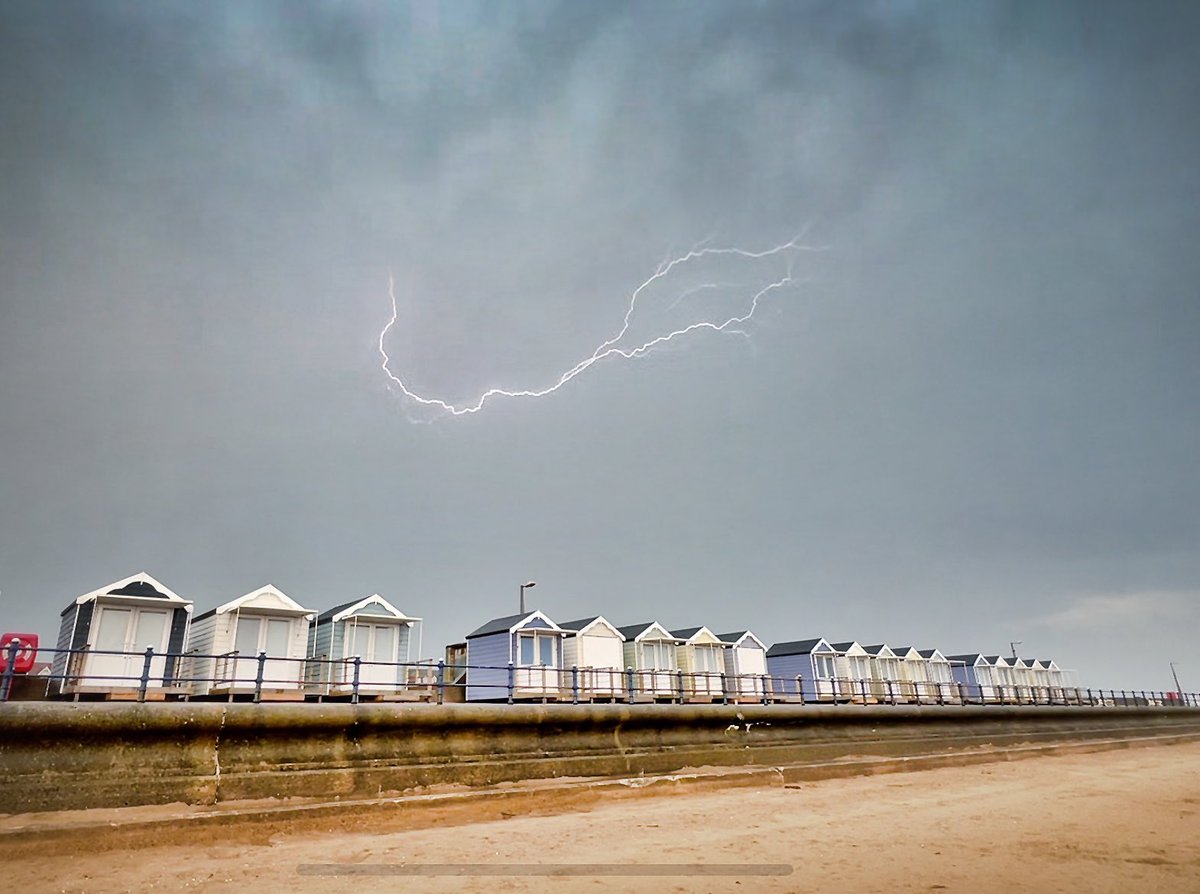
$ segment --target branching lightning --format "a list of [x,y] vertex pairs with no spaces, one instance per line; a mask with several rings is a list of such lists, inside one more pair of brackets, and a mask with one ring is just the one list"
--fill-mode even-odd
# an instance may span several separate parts
[[[641,357],[671,342],[701,331],[747,335],[740,327],[752,319],[764,298],[777,291],[794,285],[793,264],[796,253],[821,249],[801,243],[805,233],[801,233],[789,241],[762,251],[750,251],[739,248],[713,248],[701,243],[683,254],[664,260],[652,275],[632,291],[619,331],[596,347],[590,355],[565,371],[551,384],[542,388],[514,390],[494,387],[485,391],[472,401],[455,404],[439,398],[422,396],[411,389],[391,369],[391,360],[386,349],[386,337],[397,321],[398,314],[394,276],[389,276],[388,290],[391,303],[391,316],[379,334],[378,349],[382,358],[381,367],[390,382],[410,401],[418,405],[455,416],[475,414],[492,398],[540,398],[552,394],[601,361],[614,357],[630,360]],[[654,337],[633,347],[623,347],[618,344],[628,335],[639,300],[650,288],[686,266],[706,258],[732,257],[753,262],[780,256],[786,260],[784,274],[752,292],[743,312],[720,320],[699,320]],[[735,283],[719,281],[702,283],[683,290],[670,305],[672,309],[685,298],[698,292],[732,287]]]

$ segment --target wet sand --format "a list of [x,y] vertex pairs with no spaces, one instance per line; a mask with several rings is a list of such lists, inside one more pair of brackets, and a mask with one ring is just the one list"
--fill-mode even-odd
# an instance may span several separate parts
[[1200,892],[1200,742],[799,784],[700,791],[665,788],[643,797],[595,801],[582,811],[561,813],[561,803],[548,798],[545,815],[503,815],[473,822],[469,813],[428,828],[400,829],[382,817],[375,832],[322,830],[309,823],[250,844],[244,834],[224,838],[219,828],[192,835],[185,824],[161,832],[162,845],[96,852],[54,845],[53,852],[3,860],[5,884],[13,891],[287,891],[295,894],[379,891],[402,892],[566,891],[571,892],[788,892],[844,887],[857,891]]

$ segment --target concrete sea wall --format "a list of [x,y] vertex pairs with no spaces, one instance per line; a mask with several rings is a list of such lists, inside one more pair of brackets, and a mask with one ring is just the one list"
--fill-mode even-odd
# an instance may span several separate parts
[[1200,734],[1200,710],[1183,708],[936,707],[595,705],[362,705],[166,703],[28,703],[0,704],[0,813],[184,802],[190,804],[269,797],[341,798],[370,797],[448,783],[478,786],[529,779],[657,774],[704,766],[768,767],[862,756],[905,756],[993,746]]

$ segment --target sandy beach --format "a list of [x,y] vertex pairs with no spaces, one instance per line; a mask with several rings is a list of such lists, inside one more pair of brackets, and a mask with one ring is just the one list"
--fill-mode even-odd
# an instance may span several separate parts
[[1200,891],[1200,744],[1188,743],[772,787],[733,788],[702,792],[663,788],[656,795],[591,803],[585,810],[566,812],[551,798],[543,811],[475,821],[467,813],[423,829],[383,820],[370,832],[302,827],[254,841],[243,832],[225,839],[217,829],[192,837],[184,824],[160,831],[158,846],[88,853],[83,839],[79,850],[5,860],[5,880],[12,891],[108,892],[162,890],[333,892],[389,891],[460,892],[545,890],[662,892],[804,891],[843,886],[856,890],[897,892],[1002,890],[1010,892]]

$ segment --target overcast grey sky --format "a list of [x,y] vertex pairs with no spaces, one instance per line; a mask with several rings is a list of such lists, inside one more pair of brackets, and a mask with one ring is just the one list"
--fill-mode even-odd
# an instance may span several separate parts
[[[1187,689],[1200,689],[1195,633],[1200,616],[1200,113],[1200,8],[1194,3],[290,3],[0,2],[0,628],[55,635],[59,611],[76,595],[144,569],[205,610],[269,581],[316,610],[377,591],[426,622],[426,654],[515,606],[519,582],[537,579],[533,602],[560,620],[600,612],[615,622],[753,629],[768,642],[817,636],[943,649],[1053,657],[1093,685],[1169,688],[1172,659]],[[387,275],[395,274],[399,316],[388,340],[393,366],[416,389],[457,401],[491,386],[544,387],[618,329],[629,293],[669,255],[701,240],[762,250],[806,227],[824,251],[797,257],[795,287],[771,296],[740,337],[706,334],[637,362],[605,362],[540,401],[496,401],[474,416],[417,424],[380,369],[375,339],[390,314]],[[672,311],[716,313],[722,295],[700,295]],[[751,273],[732,263],[705,274],[740,281]]]

